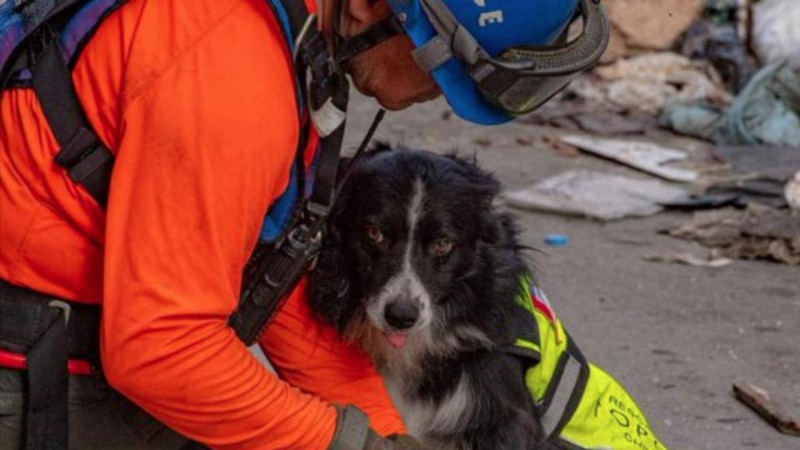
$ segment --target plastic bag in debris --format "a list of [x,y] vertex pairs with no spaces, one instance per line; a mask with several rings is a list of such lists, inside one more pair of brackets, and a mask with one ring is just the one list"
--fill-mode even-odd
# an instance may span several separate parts
[[798,0],[764,0],[755,4],[753,8],[753,29],[752,38],[754,50],[762,63],[773,63],[787,61],[793,68],[800,69],[800,6]]
[[667,105],[664,109],[659,120],[662,127],[671,129],[681,134],[712,141],[717,127],[721,120],[723,112],[720,108],[715,107],[704,102],[699,103],[675,103]]
[[721,112],[705,103],[674,103],[665,108],[661,116],[661,124],[679,133],[711,140],[720,144],[751,145],[762,144],[796,146],[800,146],[800,74],[784,63],[765,66],[756,74],[727,110]]
[[715,142],[731,144],[755,144],[762,143],[780,145],[800,146],[800,83],[800,74],[783,62],[765,67],[755,75],[725,114],[718,128]]

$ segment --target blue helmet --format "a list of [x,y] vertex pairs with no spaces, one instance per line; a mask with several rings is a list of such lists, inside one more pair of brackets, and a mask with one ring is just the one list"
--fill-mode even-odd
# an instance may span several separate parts
[[[535,109],[566,86],[572,78],[596,62],[608,45],[609,25],[599,0],[388,0],[395,16],[415,45],[414,57],[422,68],[432,74],[455,113],[464,119],[481,124],[499,124]],[[578,15],[583,15],[584,29],[581,36],[570,42],[566,42],[567,28]]]

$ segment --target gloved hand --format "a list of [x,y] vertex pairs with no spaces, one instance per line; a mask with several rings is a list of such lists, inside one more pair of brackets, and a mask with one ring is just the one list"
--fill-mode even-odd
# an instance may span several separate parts
[[384,438],[379,435],[369,427],[369,419],[366,414],[352,405],[343,408],[336,406],[338,415],[336,433],[328,450],[427,450],[416,439],[407,435],[394,435]]
[[408,435],[393,435],[383,438],[370,429],[364,449],[367,450],[425,450],[426,448],[421,445],[416,439]]

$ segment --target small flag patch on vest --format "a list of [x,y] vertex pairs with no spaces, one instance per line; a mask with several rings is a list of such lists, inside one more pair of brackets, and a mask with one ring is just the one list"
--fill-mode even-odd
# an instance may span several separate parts
[[531,286],[532,290],[531,297],[534,307],[544,314],[555,326],[558,320],[552,307],[549,301],[543,291],[536,286]]

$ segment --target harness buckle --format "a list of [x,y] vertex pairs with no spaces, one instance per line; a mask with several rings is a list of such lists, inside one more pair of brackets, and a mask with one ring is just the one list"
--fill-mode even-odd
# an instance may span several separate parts
[[326,205],[321,203],[310,200],[308,200],[306,206],[306,211],[311,214],[313,218],[312,221],[316,221],[321,219],[327,217],[329,213],[331,208],[330,204]]
[[69,304],[63,301],[57,300],[53,300],[48,303],[49,307],[60,309],[63,311],[65,320],[65,326],[69,325],[69,321],[72,308]]

